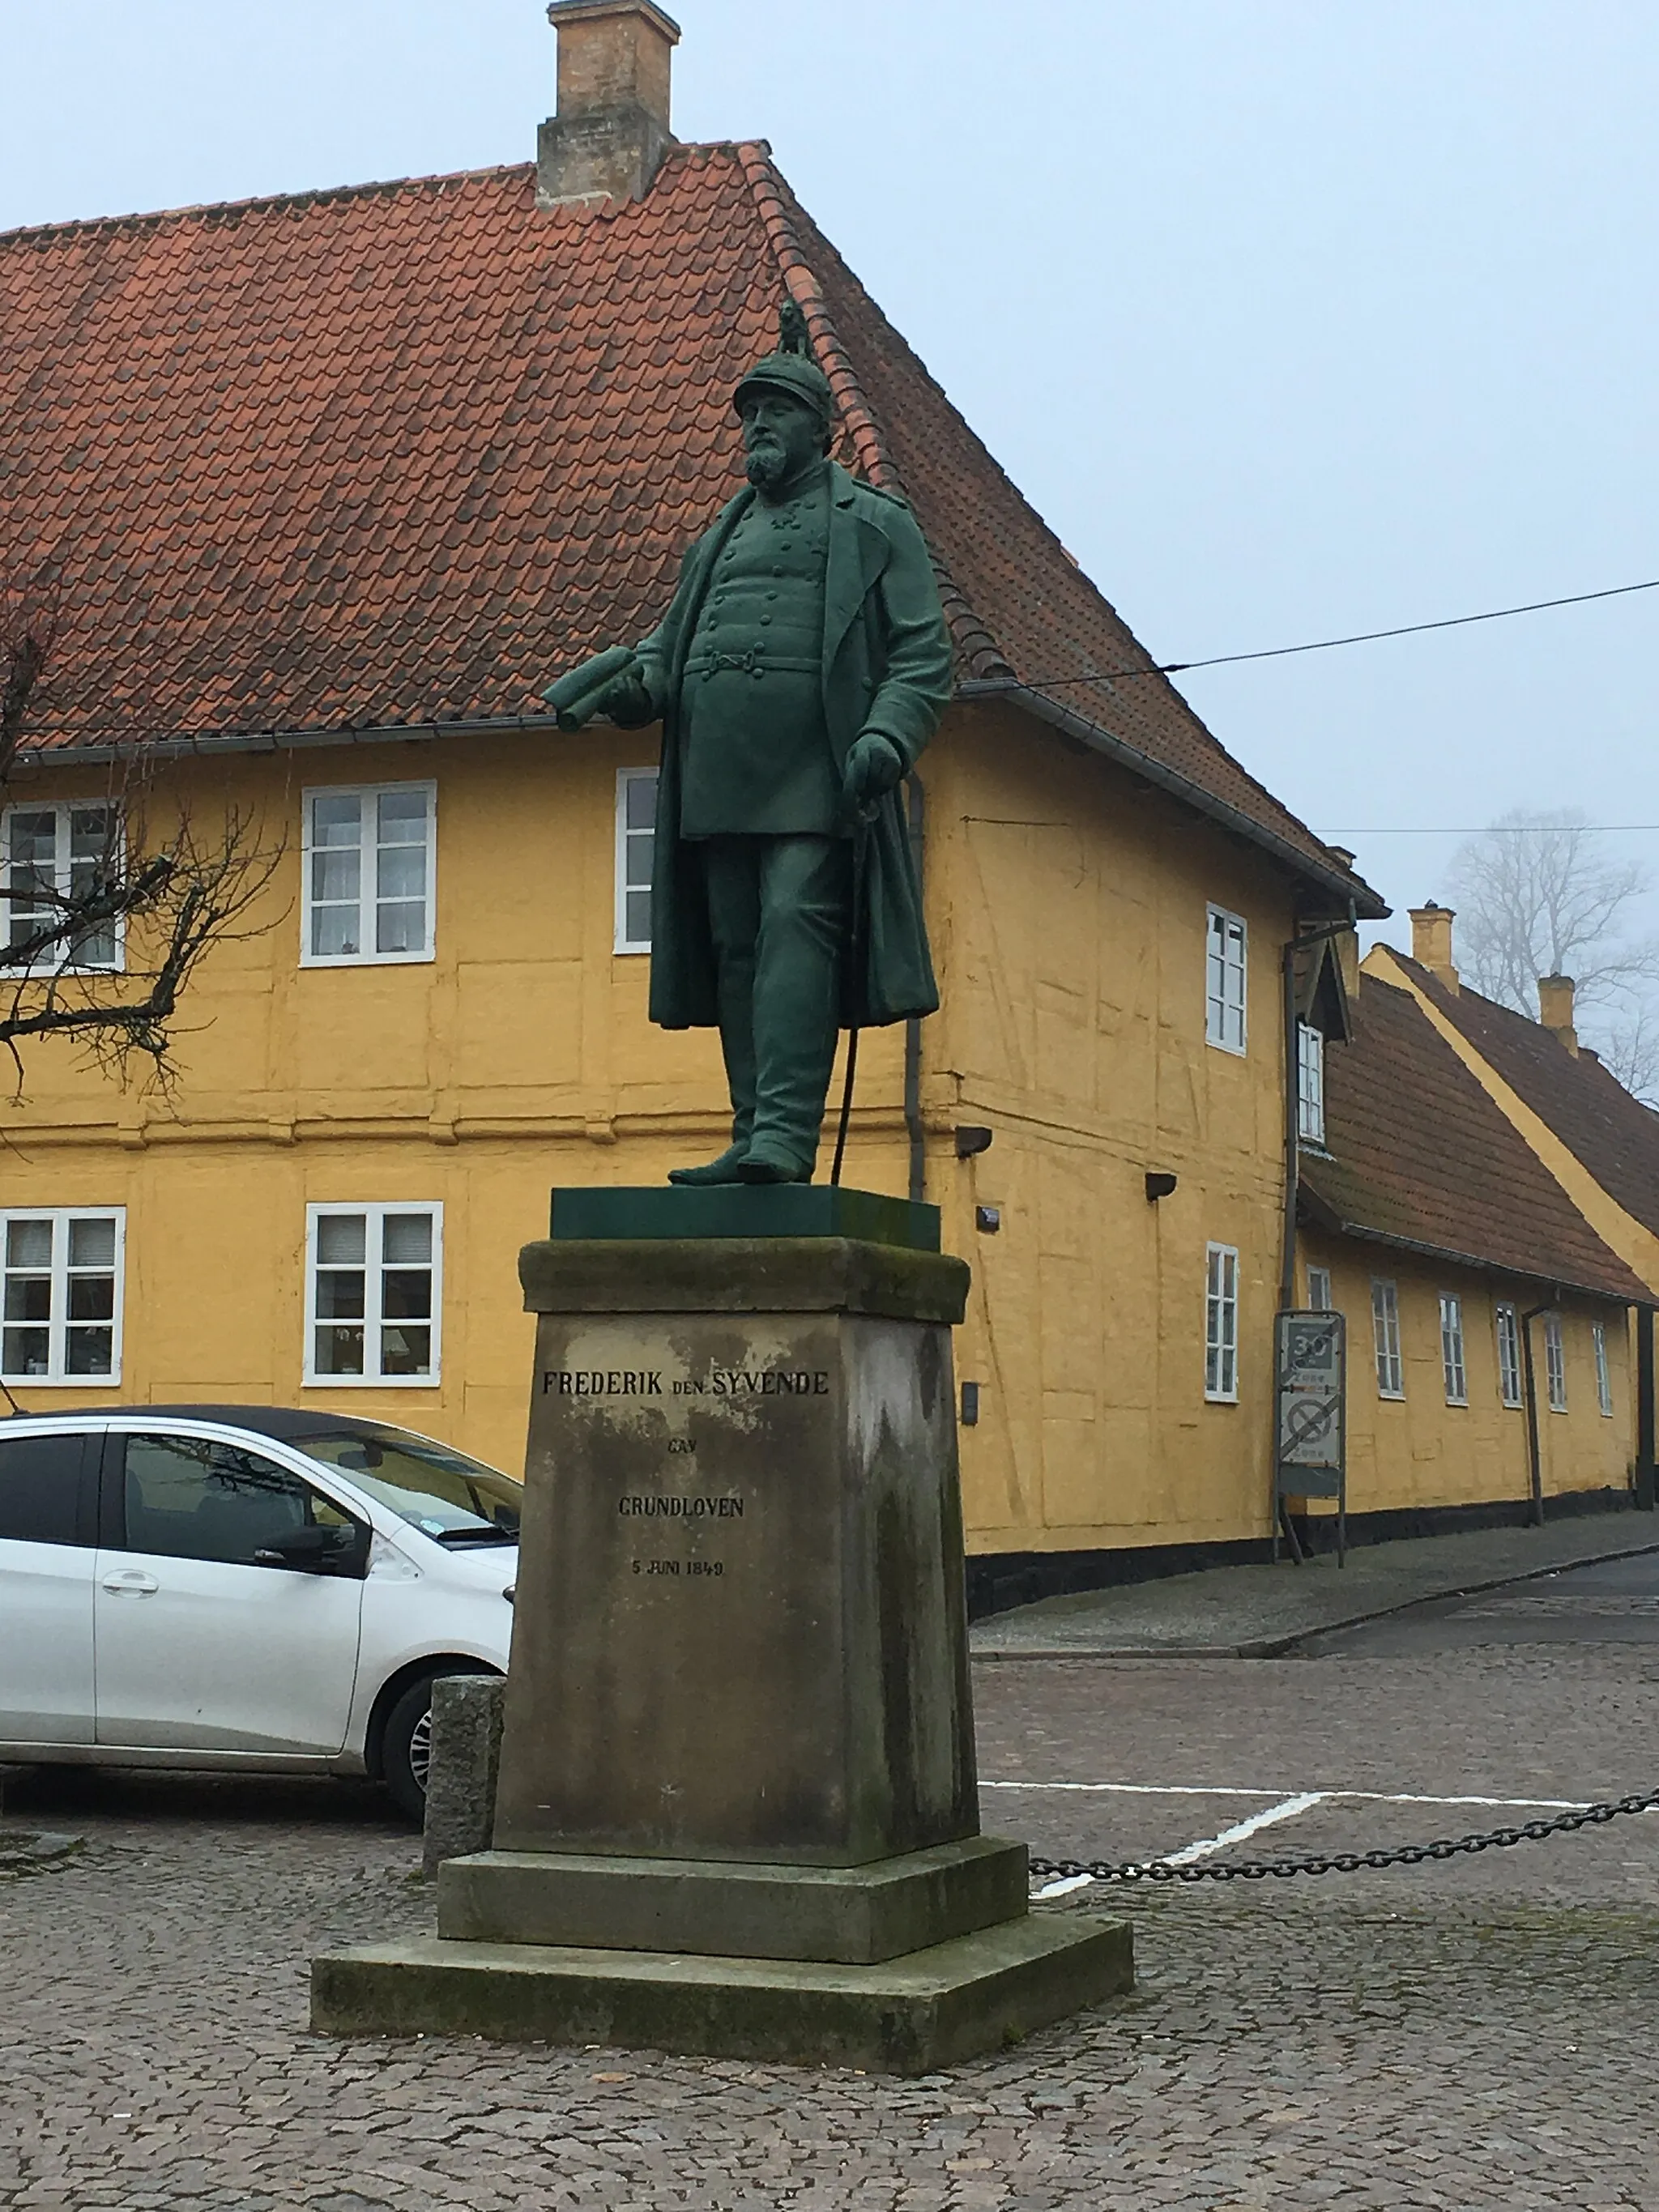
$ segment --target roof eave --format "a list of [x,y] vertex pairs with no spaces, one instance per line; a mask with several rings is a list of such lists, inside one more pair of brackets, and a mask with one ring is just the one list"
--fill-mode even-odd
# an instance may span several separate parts
[[1298,877],[1320,887],[1361,919],[1386,919],[1393,911],[1366,884],[1334,866],[1327,867],[1235,806],[1086,718],[1028,685],[1000,678],[968,678],[958,683],[956,696],[969,701],[994,696],[1007,699],[1045,723],[1071,737],[1263,850]]
[[40,769],[77,764],[106,765],[129,759],[164,760],[329,747],[431,741],[442,737],[553,732],[559,727],[553,716],[463,717],[427,721],[342,727],[304,727],[220,734],[211,732],[135,740],[116,744],[89,745],[75,744],[21,749],[12,765],[20,769]]
[[1659,1310],[1659,1299],[1650,1294],[1638,1296],[1580,1281],[1560,1271],[1545,1273],[1373,1228],[1343,1217],[1322,1200],[1318,1209],[1324,1218],[1318,1225],[1327,1233],[1340,1234],[1477,1272],[1559,1289],[1626,1307],[1647,1306]]

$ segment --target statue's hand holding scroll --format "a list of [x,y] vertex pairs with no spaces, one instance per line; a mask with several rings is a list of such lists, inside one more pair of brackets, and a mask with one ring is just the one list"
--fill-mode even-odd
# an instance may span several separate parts
[[547,689],[542,696],[553,709],[560,730],[574,732],[600,715],[623,727],[640,727],[655,720],[658,709],[645,680],[642,666],[631,647],[613,647],[579,665]]

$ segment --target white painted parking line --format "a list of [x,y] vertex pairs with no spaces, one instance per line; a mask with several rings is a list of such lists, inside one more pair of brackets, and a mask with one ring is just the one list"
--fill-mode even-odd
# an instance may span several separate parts
[[[1042,1792],[1158,1796],[1212,1796],[1238,1799],[1260,1798],[1279,1803],[1285,1801],[1285,1791],[1221,1785],[1161,1785],[1133,1784],[981,1780],[979,1789]],[[1435,1796],[1401,1792],[1382,1792],[1329,1787],[1311,1794],[1315,1799],[1361,1802],[1515,1810],[1583,1811],[1594,1801],[1534,1800],[1471,1795]]]
[[1288,1797],[1226,1828],[1212,1837],[1200,1839],[1176,1853],[1165,1855],[1163,1863],[1176,1868],[1190,1864],[1246,1839],[1269,1826],[1295,1818],[1327,1800],[1325,1792],[1304,1792]]

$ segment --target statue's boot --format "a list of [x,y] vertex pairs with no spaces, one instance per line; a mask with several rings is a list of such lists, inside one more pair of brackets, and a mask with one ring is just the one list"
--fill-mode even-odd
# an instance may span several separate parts
[[811,1182],[813,1168],[813,1157],[803,1157],[775,1139],[761,1138],[752,1141],[737,1170],[738,1178],[747,1184],[778,1184]]
[[732,1185],[748,1179],[743,1173],[748,1150],[747,1141],[736,1141],[714,1160],[704,1164],[670,1170],[668,1179],[672,1184],[682,1186]]

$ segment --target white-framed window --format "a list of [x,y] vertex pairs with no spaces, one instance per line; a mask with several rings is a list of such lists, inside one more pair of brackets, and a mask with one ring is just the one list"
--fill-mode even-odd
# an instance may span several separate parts
[[[64,899],[86,896],[120,864],[121,817],[112,803],[85,803],[7,808],[0,830],[3,848],[7,947],[23,946],[61,920]],[[79,970],[121,971],[124,960],[124,930],[112,919],[41,951],[10,972],[39,975]]]
[[1247,1047],[1247,925],[1243,918],[1212,905],[1207,908],[1206,1042],[1224,1050],[1243,1055]]
[[1605,1324],[1599,1322],[1592,1324],[1599,1409],[1602,1416],[1611,1418],[1613,1413],[1613,1390],[1608,1359]]
[[429,782],[402,782],[390,785],[312,788],[303,793],[302,966],[387,964],[428,960],[434,957],[433,924],[435,887],[435,786]]
[[3,1258],[3,1322],[0,1324],[0,1374],[9,1382],[52,1385],[120,1382],[125,1209],[22,1209],[0,1213],[0,1253]]
[[1498,1376],[1501,1403],[1506,1407],[1517,1408],[1522,1405],[1522,1377],[1519,1314],[1513,1304],[1498,1303],[1495,1313]]
[[1327,1312],[1334,1310],[1331,1271],[1326,1267],[1310,1265],[1306,1270],[1308,1308],[1312,1311]]
[[1326,1133],[1324,1081],[1326,1038],[1322,1031],[1312,1024],[1298,1020],[1297,1027],[1297,1068],[1298,1133],[1303,1140],[1323,1146]]
[[1206,1399],[1215,1402],[1237,1401],[1238,1294],[1238,1253],[1236,1248],[1212,1243],[1207,1246],[1206,1323]]
[[1371,1301],[1378,1394],[1385,1398],[1401,1399],[1405,1395],[1396,1284],[1390,1280],[1372,1279]]
[[651,895],[654,849],[654,827],[658,775],[657,769],[623,769],[617,773],[616,813],[615,924],[614,949],[618,954],[648,953],[651,945]]
[[1439,1300],[1441,1343],[1446,1402],[1452,1407],[1468,1405],[1467,1377],[1462,1300],[1455,1295],[1442,1294]]
[[427,1387],[440,1381],[442,1207],[438,1204],[313,1204],[307,1210],[306,1384],[328,1386],[386,1385]]
[[1551,1411],[1565,1413],[1567,1410],[1566,1376],[1562,1318],[1559,1312],[1550,1312],[1544,1316],[1544,1333],[1547,1400]]

